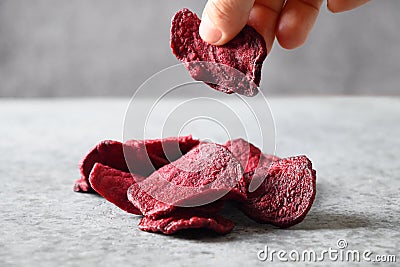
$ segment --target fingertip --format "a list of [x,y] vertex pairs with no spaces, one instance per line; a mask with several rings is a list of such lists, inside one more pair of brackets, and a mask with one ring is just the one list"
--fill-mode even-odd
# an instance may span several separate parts
[[278,42],[282,48],[290,50],[300,47],[306,42],[308,35],[308,34],[299,24],[292,21],[282,20],[278,25],[276,31],[276,37],[278,41]]
[[300,47],[305,44],[318,16],[322,0],[290,0],[284,8],[279,19],[276,30],[276,36],[279,43],[283,48],[288,49],[294,49]]
[[217,45],[221,40],[222,36],[222,32],[206,17],[203,16],[203,18],[200,24],[199,31],[200,37],[206,42],[213,45]]
[[292,50],[300,47],[304,45],[305,41],[300,41],[298,40],[294,41],[281,39],[277,38],[278,42],[281,47],[287,50]]
[[250,10],[254,3],[254,0],[209,0],[206,4],[203,12],[202,19],[199,30],[200,35],[203,40],[213,45],[223,45],[231,40],[241,31],[248,21]]
[[250,13],[248,24],[253,27],[256,31],[262,35],[266,43],[267,50],[269,53],[272,49],[275,39],[275,34],[277,23],[278,18],[282,7],[278,2],[268,2],[268,5],[262,4],[256,2],[252,9]]
[[337,9],[336,6],[332,5],[334,6],[328,4],[327,7],[327,8],[330,12],[335,14],[338,13],[342,12],[342,10]]
[[330,12],[335,13],[339,13],[351,10],[361,6],[369,2],[371,0],[351,0],[353,1],[345,0],[328,0],[327,3],[327,7]]

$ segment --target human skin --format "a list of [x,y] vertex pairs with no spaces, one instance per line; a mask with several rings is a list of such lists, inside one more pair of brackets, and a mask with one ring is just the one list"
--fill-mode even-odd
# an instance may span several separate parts
[[[282,48],[289,49],[293,49],[299,47],[305,43],[313,27],[319,13],[323,0],[208,0],[203,12],[202,19],[200,26],[200,35],[204,41],[214,45],[223,45],[235,37],[246,24],[255,28],[265,39],[268,51],[270,51],[276,38]],[[327,0],[327,6],[330,11],[334,13],[342,12],[354,9],[367,3],[370,0]]]

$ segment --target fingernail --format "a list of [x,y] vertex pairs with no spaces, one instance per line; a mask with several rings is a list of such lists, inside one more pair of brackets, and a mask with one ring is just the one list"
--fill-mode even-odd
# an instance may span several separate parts
[[204,41],[209,43],[211,44],[215,44],[220,40],[222,36],[222,32],[218,29],[215,26],[208,18],[207,16],[203,17],[199,28],[199,32],[201,37]]

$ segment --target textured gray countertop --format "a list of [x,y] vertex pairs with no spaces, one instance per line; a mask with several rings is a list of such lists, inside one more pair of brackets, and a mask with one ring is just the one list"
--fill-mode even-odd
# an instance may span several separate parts
[[[224,236],[217,236],[204,232],[188,232],[172,236],[141,232],[137,227],[140,217],[125,213],[96,195],[75,193],[71,190],[73,182],[79,175],[77,166],[80,159],[94,144],[103,139],[122,140],[122,122],[129,99],[0,100],[0,177],[1,181],[0,194],[1,225],[0,230],[0,266],[176,266],[207,266],[237,266],[282,264],[276,255],[273,261],[260,261],[256,255],[261,249],[293,251],[313,250],[320,254],[325,250],[339,250],[338,255],[349,250],[359,251],[362,255],[366,249],[372,252],[366,255],[375,260],[378,256],[397,255],[397,265],[400,259],[400,98],[355,98],[330,97],[326,98],[271,98],[270,103],[276,121],[276,154],[282,157],[301,154],[305,154],[311,158],[317,173],[317,198],[311,210],[303,222],[289,229],[281,229],[253,222],[228,206],[223,213],[235,222],[236,226],[231,234]],[[322,263],[344,265],[344,260],[331,260],[327,255]],[[337,243],[339,239],[347,241],[347,248],[339,249]],[[390,266],[395,264],[386,262],[383,266]],[[206,129],[209,134],[214,129]]]

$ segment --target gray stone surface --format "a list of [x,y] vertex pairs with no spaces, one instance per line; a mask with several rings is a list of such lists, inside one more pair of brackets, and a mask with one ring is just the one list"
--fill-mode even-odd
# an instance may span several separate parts
[[[262,262],[257,259],[257,251],[267,246],[271,249],[299,250],[312,249],[319,251],[330,248],[337,249],[337,239],[345,239],[348,243],[347,249],[362,251],[368,249],[379,255],[395,254],[400,262],[400,196],[400,163],[399,159],[400,139],[400,99],[379,97],[349,98],[336,97],[328,98],[271,98],[270,103],[276,121],[277,137],[277,155],[282,156],[305,154],[311,158],[318,173],[318,190],[315,204],[304,221],[292,228],[283,230],[253,222],[231,208],[224,209],[224,214],[237,224],[233,232],[225,236],[214,236],[203,232],[189,233],[167,236],[139,231],[137,225],[140,217],[126,214],[96,195],[73,193],[71,184],[78,176],[77,163],[94,144],[103,139],[122,139],[122,121],[129,99],[0,100],[0,177],[1,181],[0,194],[0,266],[217,266],[238,266],[279,264],[278,260]],[[331,261],[325,260],[325,264],[333,265]],[[206,129],[212,136],[213,129]]]
[[[169,45],[169,31],[171,18],[176,11],[187,6],[200,15],[207,0],[172,0],[168,1],[152,0],[141,1],[117,0],[0,0],[0,96],[41,97],[64,96],[129,96],[145,80],[156,72],[164,68],[179,63],[172,54]],[[363,7],[353,11],[340,14],[332,14],[323,7],[320,16],[307,44],[303,47],[294,51],[286,51],[277,45],[269,56],[264,66],[262,84],[272,94],[298,95],[311,94],[329,95],[336,94],[373,94],[398,95],[400,80],[400,37],[398,33],[400,0],[376,0]]]

